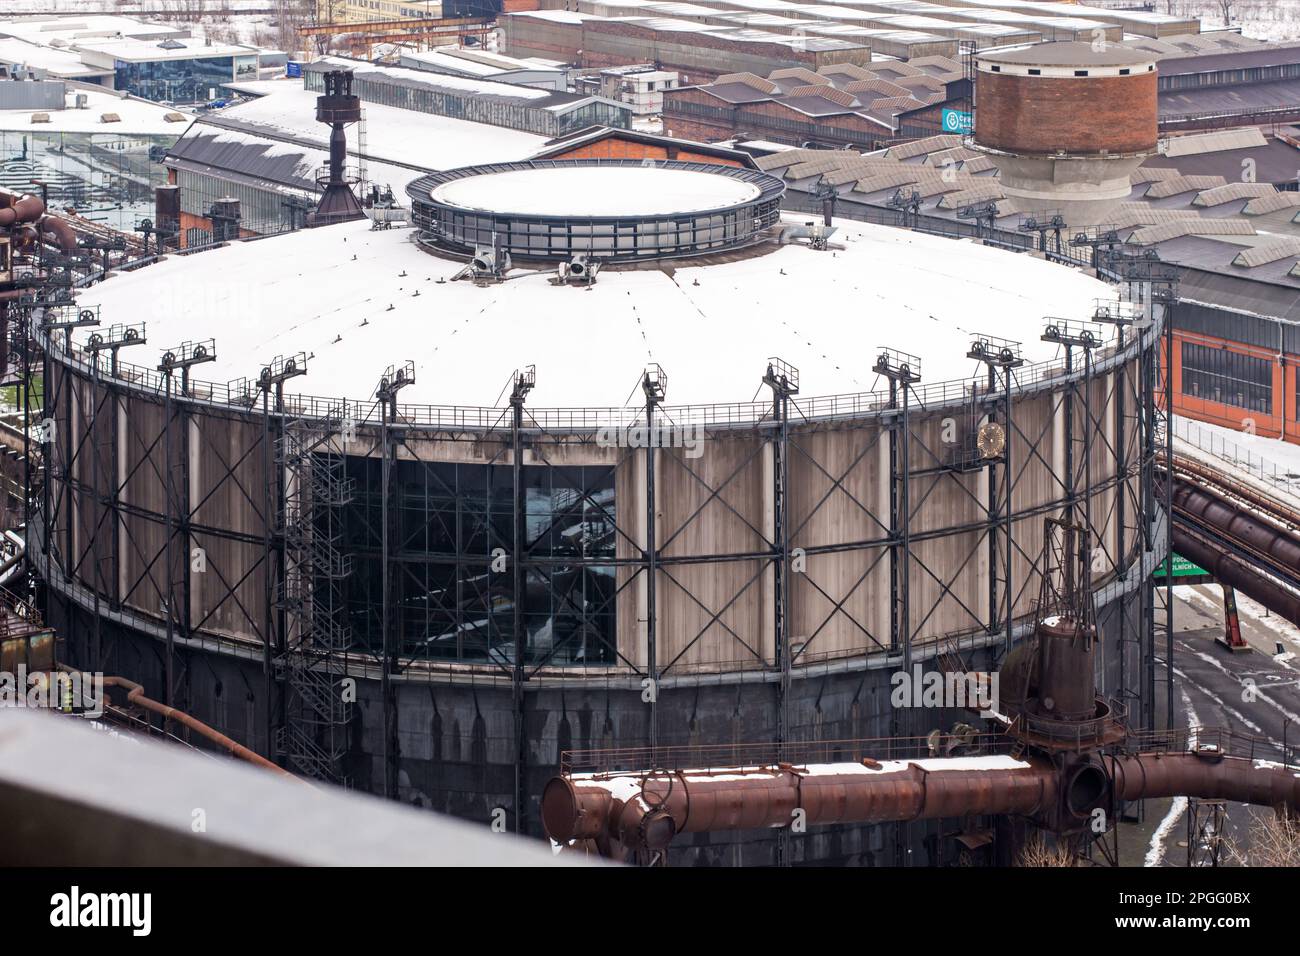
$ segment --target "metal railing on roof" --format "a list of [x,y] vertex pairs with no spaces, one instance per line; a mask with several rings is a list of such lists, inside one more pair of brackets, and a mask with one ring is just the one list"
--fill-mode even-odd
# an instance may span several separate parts
[[[407,403],[396,406],[396,417],[410,426],[485,432],[508,427],[508,408]],[[637,423],[644,414],[642,407],[593,407],[527,408],[525,428],[556,432],[588,433],[610,425]],[[771,422],[770,402],[741,402],[662,406],[659,413],[676,425],[699,425],[718,430],[761,427]],[[891,411],[887,390],[792,398],[794,420],[811,423],[872,417]],[[281,414],[308,418],[344,420],[360,426],[380,421],[380,409],[373,399],[358,400],[335,396],[286,394]],[[1034,236],[922,215],[927,222],[917,225],[918,230],[953,237],[979,237],[988,243],[1024,252],[1033,247]],[[915,385],[912,396],[923,409],[944,407],[998,395],[973,378]],[[248,379],[237,379],[222,383],[192,379],[184,399],[195,403],[249,409]],[[118,380],[162,396],[167,391],[167,379],[155,368],[118,361]],[[1063,365],[1055,358],[1019,368],[1014,386],[1020,390],[1067,378]],[[33,325],[32,333],[56,361],[88,370],[99,360],[101,375],[108,372],[98,356],[54,346],[51,333],[41,331]],[[840,200],[837,204],[837,215],[848,206],[865,220],[897,226],[897,210]],[[214,244],[144,257],[115,267],[113,271],[134,271],[176,255],[185,257],[228,244]],[[1092,373],[1103,371],[1140,348],[1140,339],[1133,338],[1120,356],[1112,345],[1098,351]],[[84,288],[107,277],[101,270],[82,277],[75,285]],[[501,170],[535,168],[531,162],[497,164]],[[768,174],[728,168],[729,173],[771,179]],[[677,166],[697,166],[715,174],[719,167],[709,164],[673,164]],[[231,242],[259,241],[270,236],[253,236]],[[1158,336],[1162,320],[1153,326],[1152,334]]]

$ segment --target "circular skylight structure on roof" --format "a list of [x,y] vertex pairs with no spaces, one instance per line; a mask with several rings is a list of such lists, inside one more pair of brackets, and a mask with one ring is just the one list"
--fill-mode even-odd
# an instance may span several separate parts
[[699,170],[619,165],[613,166],[554,168],[529,168],[471,176],[444,183],[430,192],[433,201],[478,211],[559,217],[575,215],[601,217],[649,216],[711,210],[740,204],[762,195],[758,185]]
[[699,255],[751,244],[777,221],[784,186],[780,179],[759,171],[708,163],[628,160],[571,160],[526,162],[462,168],[424,177],[408,186],[417,225],[425,242],[471,254],[494,243],[517,259],[570,259],[582,255],[610,262]]

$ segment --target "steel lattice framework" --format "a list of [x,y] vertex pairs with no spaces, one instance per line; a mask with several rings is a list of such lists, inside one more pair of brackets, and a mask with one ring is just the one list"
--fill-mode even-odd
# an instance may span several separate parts
[[[775,357],[754,378],[771,392],[769,400],[729,406],[673,408],[662,368],[646,370],[641,407],[617,412],[648,435],[700,424],[708,456],[693,460],[682,448],[603,443],[600,410],[536,410],[526,405],[536,372],[516,372],[505,409],[457,409],[401,405],[394,369],[363,402],[285,394],[284,384],[304,366],[278,357],[252,382],[217,385],[192,380],[185,364],[157,373],[119,361],[118,348],[74,349],[49,302],[29,302],[26,363],[39,357],[44,378],[42,473],[29,480],[30,556],[47,589],[90,625],[76,649],[98,665],[113,655],[107,622],[153,637],[170,704],[188,708],[190,671],[207,651],[261,664],[263,748],[306,775],[343,783],[356,714],[342,691],[349,679],[380,681],[384,791],[399,796],[401,688],[430,682],[509,688],[512,702],[513,823],[528,831],[529,692],[574,681],[641,693],[648,747],[686,742],[661,726],[662,697],[728,671],[774,687],[776,742],[818,738],[819,723],[791,694],[792,682],[833,666],[854,669],[945,655],[963,668],[977,652],[998,657],[1027,631],[1042,519],[1068,514],[1096,545],[1093,580],[1109,595],[1141,590],[1142,601],[1120,603],[1118,697],[1141,704],[1144,726],[1153,727],[1157,665],[1152,567],[1163,561],[1167,545],[1153,467],[1165,430],[1157,397],[1167,389],[1158,347],[1174,300],[1167,281],[1139,270],[1121,277],[1121,299],[1095,317],[1117,329],[1114,337],[1048,320],[1065,362],[1027,366],[1013,343],[974,335],[968,353],[987,367],[982,381],[928,385],[915,358],[882,348],[874,367],[889,385],[881,394],[802,399],[797,370]],[[431,552],[398,510],[400,474],[419,474],[428,516],[432,501],[455,501],[458,528],[474,504],[438,470],[450,462],[471,462],[501,484],[474,535],[490,545]],[[568,474],[576,461],[587,469],[553,494],[609,540],[609,547],[557,554],[547,549],[556,529],[534,511],[527,490],[532,468]],[[406,594],[419,594],[425,619],[462,620],[466,603],[490,609],[471,636],[486,635],[486,654],[440,658],[406,628]],[[358,554],[382,570],[376,644],[355,634],[348,596],[356,585]],[[529,589],[541,581],[554,611],[549,645],[526,620]],[[455,566],[454,596],[429,585],[430,566]],[[609,593],[581,589],[592,575],[608,575]],[[554,614],[563,614],[573,640],[555,640]],[[863,596],[879,585],[890,598],[882,609]]]

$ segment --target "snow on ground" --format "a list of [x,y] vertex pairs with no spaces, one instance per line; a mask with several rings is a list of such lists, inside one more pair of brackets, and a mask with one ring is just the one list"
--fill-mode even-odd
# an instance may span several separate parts
[[[1266,630],[1278,641],[1300,651],[1300,629],[1237,590],[1235,594],[1238,613],[1260,628]],[[1176,585],[1174,591],[1177,596],[1199,607],[1211,616],[1221,620],[1223,616],[1222,593],[1221,587],[1215,583],[1204,585]]]
[[[1246,428],[1239,430],[1175,416],[1174,431],[1180,453],[1189,453],[1203,461],[1231,466],[1266,490],[1300,497],[1300,445],[1254,434]],[[1244,426],[1249,424],[1250,418],[1243,418]]]
[[839,220],[838,249],[817,252],[799,244],[705,266],[665,262],[663,269],[605,270],[592,288],[551,286],[554,269],[515,272],[503,283],[481,288],[466,281],[438,284],[463,268],[460,261],[429,255],[411,243],[411,230],[371,231],[363,221],[237,244],[114,277],[83,292],[83,303],[103,306],[104,322],[147,320],[150,340],[163,344],[214,336],[219,358],[201,376],[217,383],[252,374],[277,355],[310,352],[309,374],[294,383],[299,393],[366,399],[386,366],[409,359],[416,361],[417,383],[401,393],[407,403],[496,406],[513,369],[536,363],[538,380],[530,406],[623,406],[640,403],[639,379],[647,363],[659,362],[671,378],[668,404],[750,401],[760,397],[760,379],[770,356],[778,356],[802,370],[802,397],[884,389],[870,368],[881,345],[921,355],[923,384],[974,378],[981,368],[966,356],[971,333],[990,333],[1022,341],[1028,361],[1056,359],[1056,349],[1040,341],[1044,315],[1084,320],[1110,288],[1099,280],[1037,258],[884,226]]
[[[1144,861],[1144,867],[1156,867],[1162,865],[1167,850],[1166,841],[1174,831],[1186,811],[1188,801],[1185,796],[1173,797],[1169,810],[1152,835]],[[1182,702],[1187,718],[1187,725],[1193,732],[1202,725],[1194,709],[1192,701],[1185,689],[1180,689]]]
[[[1240,29],[1244,36],[1266,40],[1289,40],[1300,39],[1300,0],[1232,0],[1229,27]],[[1201,17],[1203,32],[1224,28],[1222,0],[1158,0],[1156,12]]]
[[529,215],[644,216],[703,211],[737,204],[758,197],[760,189],[752,184],[709,172],[636,167],[533,169],[470,177],[445,183],[432,191],[435,199],[464,208]]

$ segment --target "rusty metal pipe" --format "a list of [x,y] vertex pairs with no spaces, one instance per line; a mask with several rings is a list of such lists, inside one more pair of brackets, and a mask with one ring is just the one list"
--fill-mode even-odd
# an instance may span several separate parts
[[1106,767],[1114,782],[1116,796],[1124,800],[1177,796],[1220,799],[1271,807],[1286,807],[1293,816],[1300,808],[1300,774],[1297,770],[1251,759],[1198,751],[1148,754],[1105,758]]
[[1234,588],[1290,622],[1300,627],[1300,597],[1262,573],[1258,567],[1232,553],[1225,550],[1216,543],[1190,530],[1175,524],[1173,529],[1172,544],[1177,553],[1203,568],[1218,581]]
[[1212,529],[1227,539],[1239,542],[1245,547],[1284,567],[1300,569],[1300,537],[1274,525],[1244,509],[1236,503],[1219,498],[1209,491],[1184,481],[1176,481],[1173,496],[1174,507],[1200,524]]
[[[181,723],[206,739],[224,749],[237,758],[294,779],[299,779],[284,769],[204,723],[191,715],[144,696],[142,686],[126,678],[117,676],[103,676],[103,685],[127,689],[127,702]],[[71,673],[78,671],[65,665],[59,665],[59,670]]]
[[291,773],[223,734],[189,714],[144,696],[142,686],[123,677],[107,676],[103,678],[104,686],[114,686],[128,689],[127,701],[161,715],[166,719],[172,719],[196,732],[201,736],[228,751],[232,756],[287,777],[294,777]]
[[10,205],[0,209],[0,228],[6,228],[20,222],[34,222],[45,213],[45,204],[40,198],[32,195],[24,195]]
[[77,249],[77,238],[74,230],[70,223],[58,217],[46,215],[39,220],[38,226],[40,231],[53,237],[63,254],[73,254]]
[[1082,819],[1112,796],[1126,801],[1175,796],[1218,798],[1300,812],[1300,771],[1272,763],[1201,750],[1104,757],[1061,770],[1039,757],[1018,761],[1005,757],[967,758],[833,764],[735,769],[626,772],[553,777],[540,801],[545,832],[556,842],[584,841],[640,849],[663,849],[680,833],[789,827],[800,809],[807,824],[877,823],[975,815],[1051,816],[1062,808],[1069,818]]
[[704,770],[563,776],[551,779],[542,795],[542,819],[549,837],[564,844],[573,839],[613,840],[626,846],[662,849],[679,833],[786,827],[793,822],[796,810],[803,810],[806,824],[871,823],[985,814],[1032,814],[1055,804],[1058,773],[1050,764],[994,757],[893,761],[882,764],[832,764],[709,771]]

